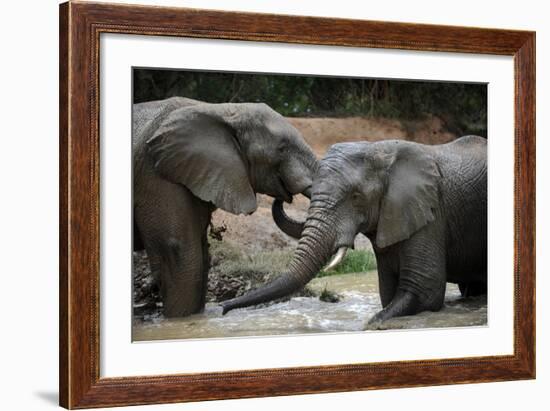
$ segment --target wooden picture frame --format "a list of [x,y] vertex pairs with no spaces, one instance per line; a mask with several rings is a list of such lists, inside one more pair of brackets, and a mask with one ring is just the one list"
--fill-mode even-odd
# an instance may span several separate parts
[[[535,32],[322,18],[211,11],[191,9],[70,2],[60,5],[60,335],[60,405],[67,408],[82,408],[222,399],[466,383],[528,379],[535,378]],[[514,309],[514,355],[325,366],[117,378],[100,378],[99,299],[99,58],[100,33],[110,33],[240,40],[446,52],[476,53],[513,56],[515,76],[515,168]]]

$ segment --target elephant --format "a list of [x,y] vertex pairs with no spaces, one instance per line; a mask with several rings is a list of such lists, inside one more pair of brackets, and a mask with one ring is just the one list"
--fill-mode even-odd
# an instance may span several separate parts
[[263,103],[226,103],[212,104],[181,97],[174,97],[163,100],[133,104],[133,208],[134,250],[145,248],[149,258],[151,270],[158,283],[163,303],[163,312],[166,317],[181,317],[204,310],[209,264],[207,233],[213,211],[217,208],[236,214],[252,214],[257,208],[256,193],[266,194],[282,201],[291,202],[294,195],[300,194],[309,195],[318,160],[299,132],[285,118]]
[[[446,144],[432,146],[401,140],[389,140],[374,142],[341,143],[332,146],[321,161],[313,182],[308,216],[302,227],[303,232],[288,270],[271,282],[245,295],[222,303],[223,314],[233,309],[261,303],[285,296],[302,287],[311,280],[331,257],[330,268],[339,263],[349,247],[353,247],[355,236],[359,233],[366,235],[372,244],[377,263],[380,299],[383,308],[370,319],[368,327],[375,326],[393,317],[413,315],[422,311],[437,311],[442,308],[447,282],[458,284],[463,297],[487,293],[487,140],[477,136],[464,136]],[[282,203],[275,201],[273,207],[282,209]]]

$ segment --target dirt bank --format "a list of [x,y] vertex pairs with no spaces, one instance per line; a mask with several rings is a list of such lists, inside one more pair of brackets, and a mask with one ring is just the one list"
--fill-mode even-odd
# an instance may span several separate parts
[[400,121],[395,119],[354,117],[340,118],[287,118],[302,134],[305,139],[319,156],[323,156],[330,145],[340,142],[359,141],[377,141],[387,139],[404,139],[426,144],[440,144],[454,140],[457,136],[445,130],[443,121],[436,116],[430,116],[423,120],[407,121]]

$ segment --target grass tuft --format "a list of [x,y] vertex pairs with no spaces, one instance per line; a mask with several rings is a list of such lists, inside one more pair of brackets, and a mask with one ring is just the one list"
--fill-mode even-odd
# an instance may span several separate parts
[[327,272],[320,271],[317,277],[323,277],[351,273],[356,273],[370,271],[376,269],[376,260],[373,252],[369,250],[349,250],[342,262],[333,269]]

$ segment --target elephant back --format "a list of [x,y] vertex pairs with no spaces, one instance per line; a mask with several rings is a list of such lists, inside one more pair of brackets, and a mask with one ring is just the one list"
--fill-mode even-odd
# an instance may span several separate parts
[[487,140],[481,137],[472,135],[468,135],[457,139],[449,143],[433,147],[436,152],[437,161],[442,174],[449,180],[451,184],[486,185],[487,171]]

